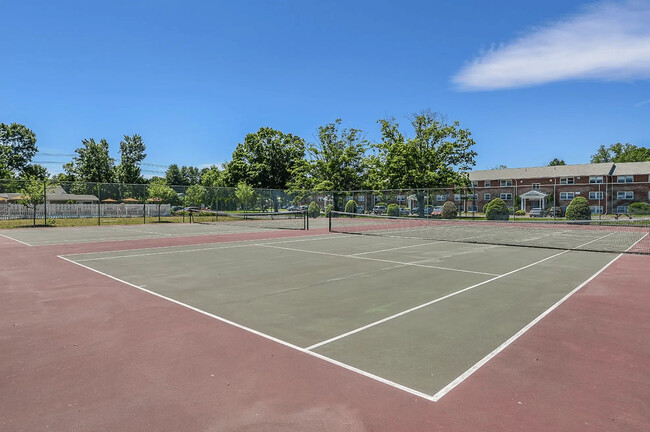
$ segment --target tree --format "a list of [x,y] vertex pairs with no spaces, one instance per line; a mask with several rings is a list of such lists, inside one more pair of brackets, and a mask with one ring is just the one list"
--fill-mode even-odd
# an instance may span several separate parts
[[420,216],[424,217],[424,189],[454,186],[462,186],[468,183],[467,171],[475,164],[476,152],[471,148],[475,144],[469,130],[460,128],[459,121],[448,125],[443,117],[430,111],[424,111],[411,117],[411,124],[414,130],[414,137],[406,138],[399,130],[399,125],[393,120],[380,120],[382,139],[375,147],[378,151],[381,175],[386,181],[385,188],[411,188],[416,190]]
[[235,184],[240,181],[244,181],[256,188],[279,189],[286,189],[291,179],[291,173],[305,156],[305,143],[303,139],[291,134],[287,134],[269,127],[262,127],[257,132],[247,134],[243,143],[238,144],[233,154],[232,161],[226,165],[226,174],[229,184]]
[[204,203],[206,196],[206,189],[202,186],[197,184],[191,186],[186,190],[185,195],[185,204],[188,206],[200,206]]
[[192,185],[199,184],[201,180],[201,173],[199,169],[195,167],[189,166],[181,166],[180,172],[182,179],[182,185]]
[[500,198],[495,198],[485,205],[484,211],[486,215],[486,219],[491,220],[509,220],[509,210],[507,204]]
[[36,178],[40,180],[44,180],[48,178],[49,174],[47,170],[44,166],[37,164],[29,164],[24,167],[23,171],[20,176],[22,178]]
[[142,183],[140,164],[146,158],[145,150],[146,148],[141,136],[136,134],[130,137],[126,135],[120,143],[120,151],[121,159],[116,171],[116,175],[118,182],[127,184]]
[[509,168],[506,166],[507,165],[502,164],[498,165],[491,169],[495,170],[500,170]]
[[148,190],[148,195],[150,199],[154,199],[158,200],[162,203],[172,203],[178,200],[178,195],[172,188],[161,182],[156,182],[149,185]]
[[185,185],[184,179],[179,168],[177,164],[173,164],[168,167],[165,173],[165,177],[167,185],[174,185],[172,186],[180,185]]
[[28,177],[20,191],[21,195],[20,203],[27,207],[32,206],[33,210],[33,225],[36,226],[36,213],[38,205],[44,203],[45,198],[44,194],[45,190],[49,185],[48,181],[33,177]]
[[0,122],[0,178],[10,178],[16,176],[20,176],[25,168],[31,161],[37,152],[36,141],[36,134],[22,124],[14,123],[8,125]]
[[631,162],[637,162],[650,161],[650,148],[640,147],[627,143],[625,144],[617,143],[606,147],[602,144],[591,158],[591,163],[599,163],[612,162],[616,163]]
[[557,158],[555,158],[549,162],[548,166],[561,166],[566,165],[565,161]]
[[109,144],[104,138],[97,142],[92,138],[82,140],[82,147],[76,149],[77,156],[75,156],[70,164],[64,165],[64,169],[78,181],[84,182],[107,183],[114,181],[114,159],[109,156]]
[[249,185],[244,182],[241,182],[237,184],[235,191],[235,195],[237,199],[241,205],[243,210],[246,210],[250,204],[253,198],[254,194],[254,189]]

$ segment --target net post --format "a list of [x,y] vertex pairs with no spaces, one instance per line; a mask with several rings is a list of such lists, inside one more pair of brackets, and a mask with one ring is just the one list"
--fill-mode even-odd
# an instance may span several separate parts
[[309,230],[309,216],[308,212],[305,212],[304,215],[304,224],[305,230]]
[[143,204],[143,224],[146,224],[146,199],[144,199]]
[[44,202],[43,200],[44,208],[44,225],[47,226],[47,180],[44,180],[43,183],[43,196]]
[[328,231],[331,232],[332,230],[332,215],[333,211],[332,209],[329,213],[328,218]]
[[100,186],[98,182],[97,186],[98,202],[98,226],[101,225],[101,201]]

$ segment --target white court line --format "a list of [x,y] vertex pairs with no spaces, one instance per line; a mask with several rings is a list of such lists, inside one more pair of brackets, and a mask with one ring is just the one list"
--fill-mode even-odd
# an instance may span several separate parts
[[[237,241],[220,243],[220,246],[203,247],[188,249],[180,249],[158,252],[150,252],[138,254],[113,255],[82,259],[75,259],[76,262],[96,261],[101,260],[126,258],[148,256],[163,255],[168,254],[197,252],[211,250],[227,249],[234,248],[256,246],[263,246],[266,244],[281,244],[308,241],[326,240],[332,238],[339,238],[342,236],[335,236],[327,234],[325,235],[316,235],[311,238],[303,238],[291,240],[276,241],[267,243],[244,243],[241,241]],[[137,249],[125,249],[127,250],[103,252],[91,252],[75,254],[69,254],[63,255],[68,257],[90,255],[100,253],[107,253],[137,251]],[[177,245],[173,246],[167,246],[142,250],[156,250],[166,248],[182,248],[182,245]],[[247,240],[244,242],[253,242],[257,240]],[[214,243],[207,243],[204,245],[214,245]]]
[[57,256],[66,261],[84,268],[91,271],[142,291],[162,299],[186,308],[256,335],[293,349],[310,356],[314,357],[343,368],[392,387],[409,393],[427,400],[431,400],[431,396],[421,392],[354,367],[314,352],[253,329],[210,313],[182,302],[128,282],[66,258],[63,256]]
[[0,236],[4,237],[8,239],[12,240],[27,246],[33,246],[33,245],[20,240],[14,238],[3,234],[0,234]]
[[431,242],[426,243],[411,245],[399,247],[387,248],[389,249],[375,250],[358,253],[351,254],[348,256],[359,256],[369,254],[378,253],[397,250],[409,248],[411,248],[440,243],[440,241],[435,241]]
[[[558,307],[570,297],[599,275],[612,264],[625,254],[621,253],[614,258],[589,278],[558,301],[510,338],[450,383],[431,397],[431,400],[437,401],[461,383],[486,363],[511,344],[517,339],[551,312]],[[625,250],[627,252],[649,234],[647,233]],[[608,236],[606,235],[592,241],[579,246],[580,247]]]
[[412,266],[419,267],[442,270],[491,276],[496,276],[496,274],[492,273],[474,271],[461,269],[451,268],[421,264],[407,262],[403,262],[390,260],[351,255],[314,251],[306,250],[275,246],[268,244],[260,244],[259,246],[306,253],[331,256],[357,259],[373,261],[382,262],[407,266]]
[[568,252],[569,251],[563,251],[530,264],[526,265],[501,275],[492,278],[446,295],[433,300],[411,308],[390,316],[342,334],[310,346],[305,349],[311,350],[341,339],[394,319],[420,309],[442,301],[478,287],[531,267]]

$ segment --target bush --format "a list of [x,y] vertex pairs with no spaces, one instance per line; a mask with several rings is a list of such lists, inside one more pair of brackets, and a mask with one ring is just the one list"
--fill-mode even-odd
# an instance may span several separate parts
[[457,213],[457,209],[455,204],[451,201],[446,201],[442,207],[441,216],[444,219],[452,219],[456,217]]
[[317,203],[312,201],[309,205],[308,208],[308,216],[311,218],[316,218],[320,216],[320,208]]
[[399,206],[396,204],[389,204],[387,208],[387,215],[390,216],[399,216]]
[[589,207],[589,204],[586,198],[580,196],[575,198],[574,198],[568,206],[566,210],[565,216],[567,220],[591,220],[591,211]]
[[333,209],[334,208],[333,204],[328,204],[325,209],[325,217],[328,217],[329,219],[330,213]]
[[522,216],[526,214],[525,210],[524,210],[518,209],[520,210],[516,210],[514,214],[518,216]]
[[628,213],[632,215],[632,214],[637,215],[650,215],[650,204],[643,202],[634,202],[628,206]]
[[343,210],[347,213],[356,213],[356,208],[357,204],[354,200],[349,200],[345,205],[345,209]]
[[486,213],[487,211],[487,209],[490,203],[489,202],[485,204],[484,205],[482,208],[482,213]]
[[384,206],[388,205],[385,202],[381,201],[374,204],[377,206],[382,206],[382,205]]
[[485,209],[486,219],[491,220],[508,220],[510,211],[508,207],[504,201],[500,198],[495,198],[487,204]]

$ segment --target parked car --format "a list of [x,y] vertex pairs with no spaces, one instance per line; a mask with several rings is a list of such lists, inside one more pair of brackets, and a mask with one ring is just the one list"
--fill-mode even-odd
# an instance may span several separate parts
[[564,216],[564,210],[560,207],[551,207],[549,210],[548,214],[549,216],[562,217]]
[[387,206],[385,205],[375,205],[373,208],[373,213],[376,214],[385,214],[387,211]]
[[402,216],[408,216],[410,213],[408,208],[404,207],[400,207],[399,211],[399,215]]
[[356,213],[361,214],[362,214],[366,211],[365,210],[364,206],[357,206],[356,209]]
[[301,205],[299,208],[300,211],[304,211],[308,210],[308,206],[306,205]]
[[432,212],[434,208],[434,206],[428,205],[424,207],[424,214],[427,215],[431,215]]
[[419,207],[413,207],[411,210],[411,214],[413,215],[417,215],[419,212]]
[[290,205],[286,207],[286,210],[289,211],[297,211],[300,209],[296,206],[294,205]]
[[432,216],[441,216],[442,210],[442,206],[435,206],[437,207],[433,207],[433,208],[429,214]]
[[530,210],[529,215],[531,217],[542,217],[545,215],[545,211],[543,209],[539,208],[534,208]]

